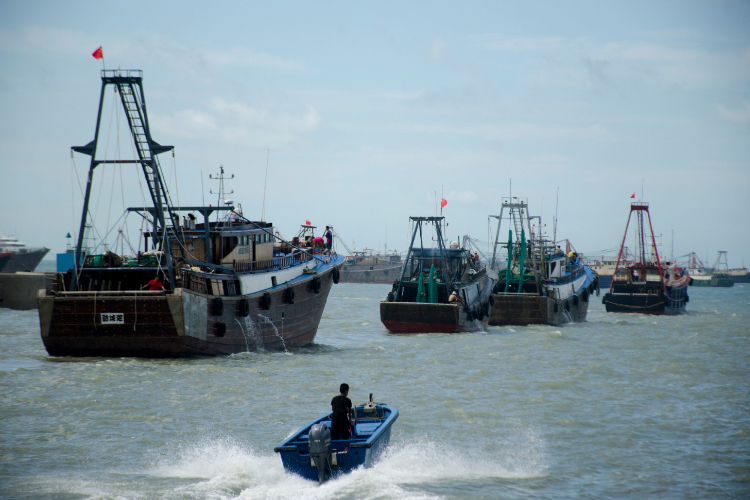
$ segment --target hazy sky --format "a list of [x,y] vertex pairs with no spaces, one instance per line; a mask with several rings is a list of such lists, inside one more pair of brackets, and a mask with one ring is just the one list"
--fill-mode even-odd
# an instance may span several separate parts
[[[570,238],[578,250],[593,253],[619,246],[633,191],[651,203],[655,233],[663,235],[662,252],[668,254],[672,229],[676,256],[695,251],[712,262],[718,250],[728,250],[730,265],[750,264],[750,2],[727,2],[379,2],[365,6],[350,2],[0,2],[0,229],[28,243],[63,251],[67,232],[77,231],[82,199],[68,148],[93,140],[102,64],[90,55],[101,44],[107,68],[141,68],[154,140],[174,146],[180,204],[201,204],[201,174],[216,173],[221,164],[234,175],[232,200],[241,203],[246,215],[260,219],[267,154],[270,148],[265,215],[289,238],[306,219],[319,226],[332,223],[350,246],[383,248],[388,227],[388,248],[405,250],[408,216],[435,214],[435,194],[446,197],[450,239],[467,233],[486,241],[488,214],[496,213],[512,179],[514,196],[528,196],[532,211],[551,226],[559,186],[559,238]],[[100,235],[118,226],[123,207],[143,204],[134,166],[97,168],[92,203]],[[132,158],[132,147],[126,134],[117,135],[117,115],[110,119],[114,93],[106,96],[99,156]],[[89,158],[76,154],[75,166],[83,183]],[[174,181],[172,156],[161,156],[164,173]],[[135,246],[139,223],[132,214],[127,224]],[[208,190],[217,186],[204,178],[206,203],[216,203]]]

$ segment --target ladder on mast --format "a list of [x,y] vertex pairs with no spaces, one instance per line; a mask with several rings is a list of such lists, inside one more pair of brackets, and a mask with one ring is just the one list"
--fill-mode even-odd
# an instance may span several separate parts
[[[71,290],[77,287],[78,263],[80,262],[84,231],[88,220],[88,207],[94,170],[99,164],[116,163],[137,163],[141,165],[154,208],[153,215],[153,233],[154,243],[159,242],[166,258],[166,266],[171,287],[175,288],[175,276],[172,258],[171,237],[177,238],[184,257],[184,244],[181,240],[179,228],[179,215],[173,207],[163,180],[163,175],[156,155],[173,150],[173,146],[163,146],[152,139],[147,114],[142,82],[144,73],[140,70],[118,70],[101,70],[102,85],[94,140],[85,146],[73,147],[73,151],[91,156],[91,161],[89,170],[79,237],[74,264],[76,268],[71,284]],[[114,85],[120,97],[138,156],[138,160],[97,160],[96,156],[106,85]],[[168,214],[169,226],[165,217],[165,210]],[[170,235],[170,226],[174,234]]]

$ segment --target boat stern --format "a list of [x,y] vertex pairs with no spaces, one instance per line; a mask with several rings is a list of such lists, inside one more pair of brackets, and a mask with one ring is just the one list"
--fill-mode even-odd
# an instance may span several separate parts
[[381,301],[380,306],[380,314],[383,325],[392,333],[402,334],[425,333],[451,333],[457,331],[459,323],[459,316],[460,310],[458,304],[432,304],[409,302],[395,302]]
[[41,288],[38,292],[39,319],[42,340],[48,353],[52,356],[159,357],[177,357],[182,354],[184,335],[184,318],[181,288],[168,295],[161,292],[49,292]]

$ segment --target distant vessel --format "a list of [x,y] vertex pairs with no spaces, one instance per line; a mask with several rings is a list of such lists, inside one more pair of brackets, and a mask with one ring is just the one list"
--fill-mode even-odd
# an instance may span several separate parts
[[[590,297],[595,290],[598,294],[598,278],[596,273],[582,263],[574,251],[566,243],[567,256],[541,234],[535,235],[531,223],[529,214],[527,200],[515,198],[503,198],[500,216],[494,216],[498,221],[491,267],[495,265],[498,255],[498,246],[506,246],[508,267],[498,272],[499,280],[495,286],[489,324],[494,326],[542,324],[558,325],[564,323],[585,321]],[[500,231],[503,219],[510,223],[507,243],[500,241]],[[515,229],[516,241],[512,241]]]
[[728,269],[727,275],[732,278],[735,283],[750,283],[750,273],[747,268],[743,266],[744,267],[738,268],[734,268]]
[[[50,250],[44,247],[38,248],[29,248],[15,237],[5,235],[0,232],[0,272],[4,273],[27,272],[34,271],[43,258]],[[7,258],[2,257],[7,254]]]
[[[410,217],[415,224],[410,246],[399,277],[395,280],[387,301],[380,302],[380,315],[382,323],[391,333],[449,333],[478,331],[487,325],[490,313],[491,292],[496,279],[489,275],[484,267],[473,265],[468,249],[458,248],[458,242],[451,243],[451,248],[445,248],[441,227],[445,219],[441,217]],[[425,223],[434,225],[438,248],[424,248],[423,227]],[[419,248],[414,242],[419,234]]]
[[[734,286],[734,280],[729,274],[726,264],[726,252],[719,252],[719,256],[713,267],[707,268],[693,251],[688,257],[688,272],[692,279],[690,286],[699,287],[730,287]],[[724,264],[725,268],[722,270],[718,268],[723,254],[724,256]]]
[[397,252],[383,254],[379,253],[375,253],[370,249],[363,249],[365,250],[352,252],[352,255],[346,256],[341,273],[341,281],[349,283],[392,283],[401,270],[402,262],[401,256]]
[[[583,259],[587,266],[596,273],[599,279],[599,287],[604,288],[610,288],[618,261],[617,256],[609,256],[601,255],[599,259],[591,259],[584,255]],[[627,247],[624,247],[621,259],[621,265],[619,271],[621,275],[625,276],[625,266],[632,264],[634,262]]]
[[[72,150],[92,156],[73,268],[56,275],[55,288],[50,294],[41,289],[38,296],[41,336],[48,353],[54,356],[107,356],[174,357],[194,355],[218,355],[265,349],[282,350],[311,343],[315,336],[332,284],[338,282],[343,258],[335,255],[321,255],[303,241],[293,244],[284,241],[287,250],[274,250],[274,241],[278,239],[270,222],[249,220],[231,200],[223,200],[224,168],[217,177],[220,181],[219,197],[224,206],[179,207],[172,205],[157,155],[172,150],[172,146],[162,146],[152,139],[147,117],[140,70],[104,70],[95,139],[90,143]],[[135,163],[142,170],[153,206],[129,208],[147,221],[147,229],[136,245],[138,255],[130,258],[107,251],[96,255],[93,248],[82,258],[94,169],[101,164]],[[95,158],[103,104],[107,84],[116,86],[114,98],[120,100],[133,138],[138,160],[109,160]],[[210,222],[208,217],[217,212],[228,214],[219,220]],[[203,216],[203,223],[196,223],[195,213]]]
[[[607,312],[651,314],[676,314],[684,312],[689,299],[687,289],[690,278],[689,274],[677,268],[673,263],[671,268],[661,263],[650,218],[649,206],[648,202],[632,202],[618,261],[618,266],[608,293],[602,298]],[[636,253],[636,262],[625,266],[626,273],[623,277],[618,271],[630,221],[634,212],[636,216],[637,224],[636,234],[638,245]],[[644,215],[646,215],[651,236],[651,259],[647,258],[647,242]]]

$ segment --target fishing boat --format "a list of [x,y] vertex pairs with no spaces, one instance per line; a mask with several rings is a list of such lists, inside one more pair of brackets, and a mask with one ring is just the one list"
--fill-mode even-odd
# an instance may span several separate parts
[[[658,252],[651,221],[648,202],[632,202],[620,252],[622,253],[632,215],[636,213],[636,240],[638,244],[636,252],[636,262],[625,266],[626,272],[624,276],[616,271],[608,293],[604,295],[603,302],[607,312],[651,314],[658,315],[667,314],[671,315],[684,312],[689,298],[686,292],[692,277],[683,269],[679,269],[673,264],[667,266],[661,260]],[[646,217],[651,236],[651,256],[647,258]],[[621,260],[618,255],[618,270]]]
[[[541,218],[529,216],[528,201],[524,198],[503,198],[500,215],[492,216],[498,221],[491,264],[493,268],[499,257],[498,248],[504,246],[507,250],[507,267],[498,271],[498,281],[493,291],[493,302],[489,322],[491,326],[544,324],[553,325],[585,321],[590,297],[594,292],[599,293],[599,277],[589,266],[585,265],[570,243],[566,240],[566,253],[543,235],[539,223],[535,234],[531,220]],[[504,220],[510,224],[507,243],[500,241],[501,227]],[[513,236],[515,230],[515,243]]]
[[341,281],[348,283],[392,283],[394,278],[400,272],[402,265],[401,256],[396,252],[376,253],[371,249],[364,249],[364,250],[351,252],[351,255],[347,255],[341,273]]
[[[285,241],[285,251],[274,251],[274,242],[279,239],[271,222],[250,220],[229,200],[223,200],[223,206],[177,206],[172,203],[157,156],[174,148],[153,141],[146,111],[141,70],[103,70],[100,102],[94,141],[72,150],[91,157],[73,268],[64,273],[57,273],[53,292],[38,291],[38,306],[42,340],[50,356],[108,356],[175,357],[195,355],[221,355],[262,349],[280,350],[313,342],[332,284],[339,281],[342,256],[318,254],[314,248]],[[129,208],[125,212],[138,214],[148,226],[137,244],[138,254],[129,258],[108,250],[100,252],[88,245],[85,259],[82,252],[86,229],[94,224],[89,206],[95,167],[113,163],[135,164],[142,170],[153,206]],[[138,157],[132,160],[96,158],[104,96],[107,85],[115,86],[115,97],[123,106]],[[225,214],[210,222],[212,214]],[[203,217],[203,223],[197,221],[196,214]],[[223,167],[219,179],[224,183]]]
[[384,452],[389,443],[392,426],[400,414],[396,408],[380,403],[373,402],[371,393],[369,402],[352,408],[352,417],[350,423],[350,438],[343,440],[331,440],[331,415],[327,414],[315,419],[274,448],[275,452],[280,454],[283,466],[287,471],[321,483],[330,478],[350,472],[360,466],[371,467]]
[[[687,255],[687,269],[691,279],[690,286],[697,287],[709,287],[713,288],[720,287],[733,287],[735,281],[733,276],[731,276],[726,261],[726,252],[720,252],[717,260],[712,267],[706,267],[694,251]],[[725,266],[721,269],[722,259],[723,253],[723,264]]]
[[0,272],[4,273],[27,272],[31,272],[35,270],[38,265],[45,256],[49,252],[48,248],[42,247],[30,248],[13,236],[7,236],[0,232]]
[[[491,293],[496,279],[487,273],[486,268],[473,263],[469,250],[459,247],[457,240],[451,243],[451,248],[446,248],[442,228],[444,217],[410,217],[414,227],[410,245],[399,278],[395,280],[386,300],[380,303],[380,320],[390,332],[402,334],[411,333],[450,333],[480,331],[487,325],[491,304]],[[426,223],[434,226],[437,248],[424,248],[423,227]],[[419,233],[419,247],[415,248],[415,240]]]

